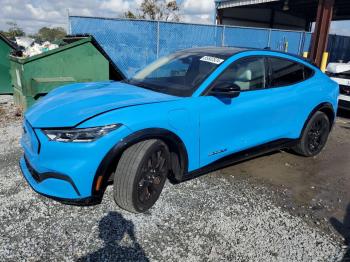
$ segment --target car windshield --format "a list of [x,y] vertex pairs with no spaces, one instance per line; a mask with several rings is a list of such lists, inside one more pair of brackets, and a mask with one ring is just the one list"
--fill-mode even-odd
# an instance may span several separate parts
[[160,58],[140,71],[132,78],[128,82],[131,84],[155,91],[177,96],[188,97],[186,96],[191,96],[200,85],[218,66],[224,62],[227,56],[192,52],[181,52]]

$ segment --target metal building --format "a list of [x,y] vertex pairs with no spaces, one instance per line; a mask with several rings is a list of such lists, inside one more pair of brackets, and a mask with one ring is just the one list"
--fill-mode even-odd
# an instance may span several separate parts
[[311,23],[311,18],[304,14],[305,10],[301,10],[298,8],[293,7],[292,11],[289,1],[270,0],[231,0],[229,1],[216,1],[217,13],[217,23],[219,24],[254,27],[269,28],[296,30],[302,30],[309,31]]
[[218,24],[271,28],[310,31],[312,23],[316,21],[315,30],[313,36],[310,58],[317,64],[321,65],[322,56],[326,49],[327,45],[328,35],[331,21],[346,20],[350,19],[350,0],[216,0],[216,20]]

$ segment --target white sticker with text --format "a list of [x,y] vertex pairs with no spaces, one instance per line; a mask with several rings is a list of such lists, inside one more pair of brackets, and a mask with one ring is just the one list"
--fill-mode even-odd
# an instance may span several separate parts
[[219,65],[220,64],[225,61],[222,59],[210,56],[205,56],[201,58],[200,61],[208,62],[211,63]]

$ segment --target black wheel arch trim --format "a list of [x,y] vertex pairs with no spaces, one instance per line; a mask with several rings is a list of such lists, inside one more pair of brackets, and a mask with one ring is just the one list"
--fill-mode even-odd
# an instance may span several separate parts
[[[101,162],[96,172],[92,185],[92,196],[96,198],[102,198],[110,180],[110,176],[116,170],[114,170],[122,154],[126,149],[132,145],[144,140],[151,139],[160,139],[166,143],[169,147],[170,152],[176,152],[180,159],[180,168],[179,174],[174,174],[174,180],[179,180],[182,178],[182,174],[187,173],[188,167],[188,157],[187,150],[183,142],[180,137],[171,131],[166,129],[160,128],[148,128],[141,130],[137,131],[124,138],[114,145],[110,151],[106,155]],[[95,190],[100,176],[102,176],[99,190]]]
[[320,111],[326,114],[330,121],[331,126],[331,130],[335,122],[336,113],[335,112],[333,107],[331,103],[327,102],[325,102],[318,105],[313,109],[304,123],[303,127],[300,134],[300,138],[301,138],[307,125],[312,117],[316,112]]

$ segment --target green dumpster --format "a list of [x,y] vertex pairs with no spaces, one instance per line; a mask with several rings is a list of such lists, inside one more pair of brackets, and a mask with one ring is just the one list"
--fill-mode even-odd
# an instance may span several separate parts
[[13,90],[11,85],[10,70],[10,65],[9,56],[10,54],[16,47],[13,43],[8,40],[4,35],[0,33],[0,95],[3,94],[12,94]]
[[10,56],[12,86],[14,87],[14,100],[16,105],[24,110],[32,105],[43,96],[55,88],[69,83],[111,80],[121,80],[125,78],[123,74],[112,61],[92,36],[85,37],[68,37],[64,40],[66,44],[58,48],[32,57],[24,58]]

